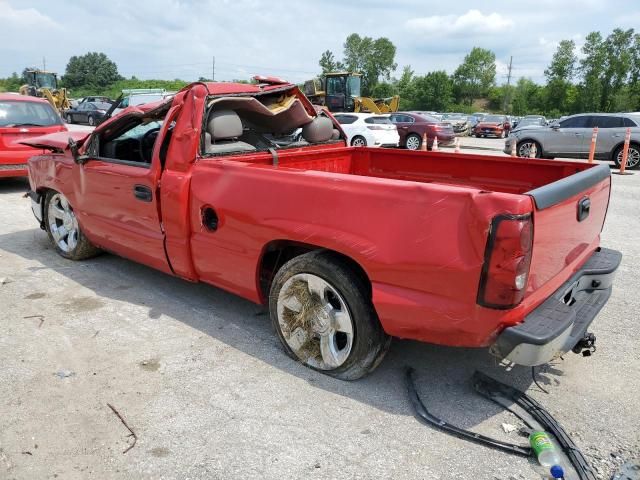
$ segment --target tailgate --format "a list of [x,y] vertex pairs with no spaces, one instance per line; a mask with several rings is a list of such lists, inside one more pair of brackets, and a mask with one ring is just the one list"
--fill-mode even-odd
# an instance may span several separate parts
[[526,193],[533,198],[535,207],[533,216],[534,234],[533,252],[527,290],[527,296],[549,282],[556,288],[565,281],[580,267],[599,244],[599,236],[602,229],[608,206],[611,183],[609,165],[601,164]]

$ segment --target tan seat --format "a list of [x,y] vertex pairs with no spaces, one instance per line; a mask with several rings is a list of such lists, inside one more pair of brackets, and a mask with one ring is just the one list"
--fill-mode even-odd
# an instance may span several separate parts
[[237,113],[232,110],[221,110],[212,112],[207,123],[207,130],[205,133],[205,153],[212,154],[220,154],[250,152],[257,151],[255,147],[245,142],[237,140],[243,133],[243,128],[241,120]]

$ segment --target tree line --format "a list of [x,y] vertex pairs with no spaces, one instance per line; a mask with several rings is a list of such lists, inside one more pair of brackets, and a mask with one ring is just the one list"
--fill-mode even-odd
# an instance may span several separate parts
[[410,66],[404,66],[398,79],[390,76],[397,66],[395,62],[395,46],[386,38],[375,39],[352,34],[344,42],[343,60],[337,60],[335,54],[328,50],[322,53],[319,63],[323,73],[339,70],[363,72],[363,95],[382,98],[398,94],[401,98],[401,110],[421,110],[470,112],[482,109],[518,115],[529,114],[545,114],[551,117],[587,111],[596,112],[640,111],[640,35],[632,29],[624,30],[617,28],[605,37],[599,32],[589,32],[579,53],[574,40],[562,40],[544,72],[546,83],[541,85],[528,78],[519,78],[514,85],[496,85],[496,56],[492,51],[478,47],[472,48],[452,74],[439,70],[417,76]]
[[[615,28],[607,37],[598,32],[590,32],[579,50],[573,40],[562,40],[544,72],[546,82],[540,85],[529,78],[520,78],[512,85],[496,85],[496,58],[494,52],[480,47],[473,47],[452,74],[440,69],[420,76],[408,65],[402,68],[399,77],[392,77],[398,66],[395,61],[396,47],[387,37],[373,38],[353,33],[346,38],[340,61],[330,49],[322,53],[319,62],[322,73],[344,70],[362,73],[362,95],[380,98],[400,95],[402,110],[421,110],[469,112],[483,110],[521,115],[526,114],[544,114],[550,117],[589,111],[593,112],[640,111],[640,34],[631,29],[625,30]],[[84,55],[71,57],[59,84],[70,90],[70,95],[76,98],[92,94],[117,97],[123,88],[161,88],[177,91],[189,82],[182,80],[141,80],[134,77],[126,79],[118,73],[117,65],[103,53],[91,52]],[[25,82],[24,72],[0,80],[0,91],[17,91]]]

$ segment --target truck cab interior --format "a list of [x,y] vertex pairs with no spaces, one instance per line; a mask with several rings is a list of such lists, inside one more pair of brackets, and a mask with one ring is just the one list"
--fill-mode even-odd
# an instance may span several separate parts
[[252,97],[221,97],[212,99],[208,103],[201,145],[202,156],[209,157],[224,155],[249,153],[307,146],[311,144],[336,143],[345,142],[340,139],[340,134],[329,117],[321,113],[315,117],[310,115],[296,96],[279,93]]

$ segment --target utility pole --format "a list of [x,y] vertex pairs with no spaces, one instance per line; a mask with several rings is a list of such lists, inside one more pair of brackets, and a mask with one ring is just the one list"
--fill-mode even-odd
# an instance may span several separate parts
[[215,56],[213,56],[212,59],[212,81],[215,81]]
[[506,114],[507,109],[510,91],[510,83],[512,71],[512,62],[513,58],[511,55],[508,71],[507,81],[507,85],[503,102],[503,110]]

